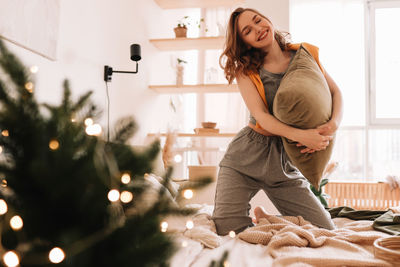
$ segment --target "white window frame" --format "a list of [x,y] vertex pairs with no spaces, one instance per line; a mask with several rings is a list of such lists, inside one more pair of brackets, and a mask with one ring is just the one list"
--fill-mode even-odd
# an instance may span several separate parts
[[365,23],[366,53],[366,65],[367,71],[366,80],[368,91],[366,99],[367,103],[366,107],[369,107],[369,112],[367,111],[368,115],[366,119],[368,132],[368,126],[387,126],[388,129],[399,128],[400,124],[400,118],[377,118],[376,113],[376,71],[375,73],[376,65],[376,56],[375,51],[376,45],[375,22],[375,10],[381,8],[400,8],[400,0],[387,0],[383,1],[379,0],[367,0],[365,6]]

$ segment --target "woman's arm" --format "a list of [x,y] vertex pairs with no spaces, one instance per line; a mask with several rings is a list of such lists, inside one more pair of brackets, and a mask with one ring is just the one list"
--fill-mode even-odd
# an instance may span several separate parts
[[264,103],[258,93],[257,89],[248,76],[244,75],[239,75],[236,79],[238,84],[239,90],[246,105],[252,115],[261,126],[263,128],[269,132],[276,135],[282,136],[305,145],[308,148],[316,150],[320,150],[324,149],[329,145],[329,141],[332,140],[332,136],[326,135],[319,133],[323,130],[313,129],[304,130],[295,128],[282,123],[269,113]]
[[341,122],[343,114],[343,101],[342,94],[339,88],[330,75],[325,71],[325,77],[329,87],[332,97],[332,115],[330,120],[326,123],[317,128],[322,129],[322,134],[327,135],[332,135],[335,133],[339,126]]
[[[317,127],[322,135],[328,135],[333,136],[340,124],[342,119],[343,113],[343,101],[342,94],[338,86],[334,81],[330,75],[325,70],[324,72],[325,78],[328,84],[332,97],[332,115],[330,120],[326,123]],[[312,153],[316,151],[308,147],[304,149],[303,148],[302,152],[307,153]],[[304,146],[301,142],[296,146]]]

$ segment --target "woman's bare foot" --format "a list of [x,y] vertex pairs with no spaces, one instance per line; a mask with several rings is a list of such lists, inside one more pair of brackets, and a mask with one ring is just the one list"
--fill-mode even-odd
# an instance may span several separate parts
[[255,219],[255,223],[259,223],[259,219],[262,218],[268,218],[269,214],[268,215],[262,206],[257,206],[254,210]]

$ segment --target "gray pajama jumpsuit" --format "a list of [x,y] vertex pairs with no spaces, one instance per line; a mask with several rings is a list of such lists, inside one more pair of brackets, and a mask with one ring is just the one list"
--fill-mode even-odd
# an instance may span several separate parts
[[[215,197],[215,204],[212,218],[215,223],[218,234],[225,235],[234,230],[237,234],[253,224],[248,212],[251,208],[249,202],[259,190],[263,190],[282,215],[291,216],[300,216],[317,226],[332,230],[335,227],[328,213],[310,190],[308,181],[304,177],[290,161],[285,151],[280,136],[265,136],[256,132],[251,128],[247,126],[240,131],[231,142],[220,164]],[[273,100],[284,73],[272,73],[262,68],[259,72],[261,80],[264,85],[269,111],[272,115]],[[255,124],[255,120],[251,117],[249,121]]]

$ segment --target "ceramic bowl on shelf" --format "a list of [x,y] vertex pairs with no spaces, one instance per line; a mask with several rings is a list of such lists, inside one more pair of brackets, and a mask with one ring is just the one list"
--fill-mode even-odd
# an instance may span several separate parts
[[215,122],[202,122],[201,124],[203,128],[212,129],[214,129],[215,128],[217,123]]

